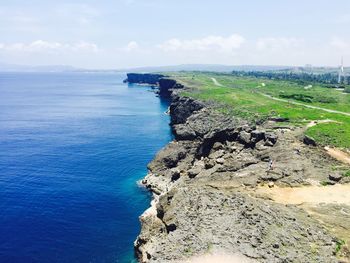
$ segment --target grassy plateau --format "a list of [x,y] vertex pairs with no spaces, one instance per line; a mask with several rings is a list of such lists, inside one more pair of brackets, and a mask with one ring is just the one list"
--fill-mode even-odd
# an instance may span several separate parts
[[182,92],[182,95],[213,102],[218,105],[218,110],[225,113],[241,117],[251,121],[255,121],[265,120],[271,117],[281,117],[289,119],[288,125],[305,126],[312,121],[318,122],[317,124],[307,129],[306,134],[312,137],[321,145],[327,145],[346,149],[350,149],[350,94],[346,93],[342,90],[326,87],[325,85],[317,83],[302,84],[292,81],[287,81],[250,77],[237,77],[230,74],[201,72],[178,72],[174,73],[165,73],[191,89]]

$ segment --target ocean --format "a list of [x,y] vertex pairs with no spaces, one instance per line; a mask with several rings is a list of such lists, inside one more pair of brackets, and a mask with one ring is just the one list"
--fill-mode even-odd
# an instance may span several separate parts
[[0,263],[58,262],[63,263],[99,263],[134,262],[133,243],[141,229],[138,218],[149,205],[151,195],[135,183],[147,174],[147,163],[152,160],[155,154],[172,139],[168,116],[164,113],[168,106],[168,101],[164,101],[157,97],[150,87],[124,84],[125,75],[116,73],[0,73]]

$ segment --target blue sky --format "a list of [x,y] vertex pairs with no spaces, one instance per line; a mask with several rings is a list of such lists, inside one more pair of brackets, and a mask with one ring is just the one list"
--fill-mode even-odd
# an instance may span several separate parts
[[0,63],[6,63],[32,65],[54,65],[61,64],[89,68],[123,68],[128,67],[169,65],[194,63],[240,65],[245,64],[268,65],[301,65],[308,64],[337,66],[343,54],[345,62],[350,61],[350,1],[346,0],[263,0],[237,1],[219,0],[213,1],[201,0],[94,0],[76,1],[62,0],[58,1],[42,0],[22,1],[16,0],[0,0]]

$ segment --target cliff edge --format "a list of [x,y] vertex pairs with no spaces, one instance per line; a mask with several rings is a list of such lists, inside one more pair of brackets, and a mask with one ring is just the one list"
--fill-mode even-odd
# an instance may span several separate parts
[[296,187],[309,185],[316,180],[322,180],[334,172],[331,168],[335,161],[301,142],[297,137],[297,130],[276,129],[270,121],[259,125],[218,112],[213,106],[197,100],[179,95],[179,90],[187,88],[168,78],[162,78],[158,80],[159,89],[168,91],[164,95],[173,98],[170,108],[171,124],[176,139],[159,152],[155,158],[148,166],[149,174],[141,181],[153,194],[152,206],[140,216],[141,232],[135,243],[135,252],[140,262],[186,262],[193,257],[210,254],[240,255],[241,261],[247,259],[256,262],[338,262],[336,255],[339,240],[304,209],[298,206],[275,202],[266,195],[260,195],[254,190],[264,187]]

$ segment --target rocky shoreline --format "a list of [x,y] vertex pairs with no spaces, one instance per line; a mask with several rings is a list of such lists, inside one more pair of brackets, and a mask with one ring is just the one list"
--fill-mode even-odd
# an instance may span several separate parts
[[[215,253],[236,254],[261,262],[338,262],[336,255],[338,240],[317,221],[301,208],[296,206],[279,204],[265,197],[256,195],[251,190],[263,185],[272,186],[294,186],[309,185],[316,181],[325,181],[334,184],[343,179],[331,168],[334,160],[323,154],[315,148],[302,143],[297,130],[281,128],[276,130],[273,120],[259,125],[217,112],[211,105],[189,98],[179,96],[179,90],[187,88],[173,80],[162,76],[157,81],[160,96],[171,97],[170,116],[175,140],[162,149],[148,166],[149,174],[141,181],[153,194],[152,206],[140,216],[142,230],[135,243],[135,252],[140,262],[182,262],[193,256]],[[144,83],[141,73],[136,82]]]

